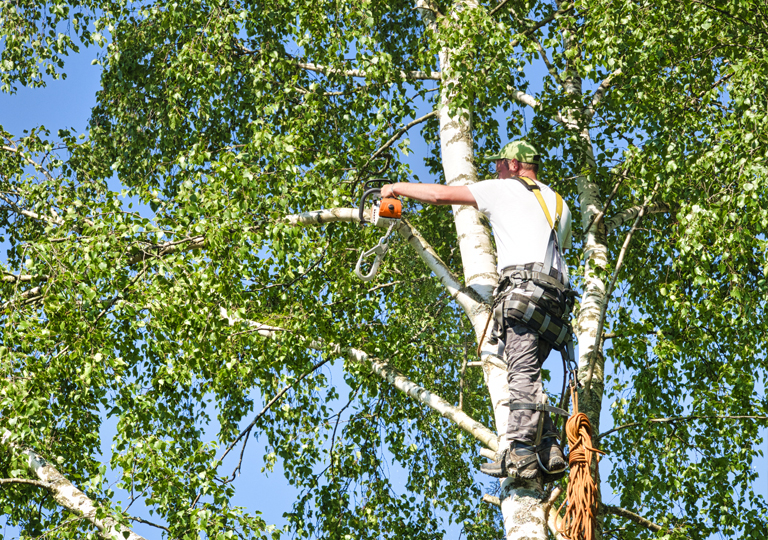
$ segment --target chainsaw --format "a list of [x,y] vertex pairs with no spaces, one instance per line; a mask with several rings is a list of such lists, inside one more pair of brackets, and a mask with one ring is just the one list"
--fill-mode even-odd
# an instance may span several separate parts
[[[389,236],[399,222],[402,214],[402,204],[400,200],[395,198],[381,198],[381,187],[374,187],[389,183],[386,179],[379,178],[365,182],[364,189],[359,204],[359,218],[361,223],[365,223],[366,200],[370,198],[372,201],[370,205],[370,222],[379,227],[388,227],[385,235],[380,238],[378,244],[371,249],[362,253],[355,268],[355,274],[362,280],[366,282],[370,281],[374,278],[383,259],[389,247]],[[365,260],[372,255],[375,256],[369,274],[362,274],[361,267]]]

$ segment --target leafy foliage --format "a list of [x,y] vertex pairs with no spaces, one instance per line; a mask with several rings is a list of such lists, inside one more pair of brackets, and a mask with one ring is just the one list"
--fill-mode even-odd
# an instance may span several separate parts
[[[645,2],[586,0],[570,5],[512,0],[501,5],[436,2],[437,25],[426,26],[410,2],[304,2],[256,4],[218,0],[211,2],[153,2],[3,6],[3,89],[43,84],[43,72],[59,75],[64,55],[78,47],[61,29],[67,20],[83,44],[98,43],[105,28],[111,40],[101,51],[102,85],[86,139],[37,128],[22,136],[2,131],[0,225],[7,249],[2,278],[0,424],[14,446],[34,448],[108,512],[130,518],[131,509],[118,503],[108,478],[118,473],[118,486],[147,507],[169,538],[281,537],[254,509],[232,502],[250,454],[262,451],[268,467],[278,464],[301,496],[286,507],[287,535],[299,537],[442,538],[447,514],[470,539],[501,536],[497,512],[480,501],[484,488],[476,475],[478,441],[338,353],[333,345],[352,346],[381,359],[486,425],[493,423],[479,372],[464,366],[476,346],[473,329],[455,302],[404,241],[394,241],[376,282],[363,284],[350,273],[362,249],[375,243],[382,232],[345,223],[299,228],[284,220],[290,214],[355,204],[361,183],[383,168],[390,181],[411,179],[410,138],[419,137],[425,166],[435,181],[444,182],[438,121],[432,116],[404,133],[401,127],[438,107],[440,73],[456,75],[452,109],[471,108],[476,156],[499,146],[501,128],[510,139],[524,134],[547,154],[544,177],[557,186],[578,218],[588,210],[579,197],[585,184],[595,185],[604,204],[617,187],[597,232],[609,255],[604,277],[620,272],[607,315],[612,344],[604,353],[613,370],[603,397],[620,429],[600,440],[616,463],[607,478],[623,505],[662,525],[667,537],[763,537],[768,511],[764,495],[754,491],[768,411],[766,344],[766,135],[764,6],[759,2]],[[20,483],[0,491],[3,514],[27,536],[80,537],[94,526],[65,512],[45,490]],[[457,276],[463,274],[453,221],[447,210],[407,203],[409,219]],[[622,217],[625,209],[644,206],[651,212],[638,225],[621,269],[615,263],[633,221]],[[603,527],[621,538],[646,538],[649,531],[608,514]],[[583,276],[586,220],[576,219],[571,265]],[[545,50],[547,68],[532,116],[514,96],[535,87]],[[0,475],[9,479],[30,475],[18,455],[2,453]],[[287,384],[290,388],[233,447],[244,426]],[[277,328],[269,340],[247,320]],[[113,422],[117,433],[110,443],[99,436]],[[439,63],[440,50],[451,50],[450,67]],[[328,376],[343,368],[344,383]]]

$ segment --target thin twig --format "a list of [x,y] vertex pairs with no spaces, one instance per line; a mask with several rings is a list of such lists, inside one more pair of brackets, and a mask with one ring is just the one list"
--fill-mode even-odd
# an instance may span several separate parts
[[408,282],[407,280],[398,280],[392,282],[379,285],[376,286],[368,290],[369,293],[377,290],[389,287]]
[[663,527],[640,516],[626,509],[619,507],[601,504],[601,507],[604,512],[625,518],[630,520],[655,532],[663,531]]
[[591,118],[595,113],[597,107],[604,98],[607,91],[614,79],[622,73],[622,69],[619,68],[607,76],[601,83],[594,93],[590,102],[590,107],[587,115]]
[[95,325],[114,305],[123,295],[125,291],[135,284],[146,271],[146,266],[140,270],[135,277],[111,300],[107,304],[99,314],[96,318],[92,324]]
[[710,9],[718,12],[731,18],[733,18],[754,29],[756,27],[751,24],[742,18],[728,12],[715,6],[713,6],[705,2],[698,0],[692,0],[694,3],[702,5]]
[[489,12],[489,17],[494,15],[497,12],[509,2],[509,0],[502,0],[498,5]]
[[[318,64],[301,62],[297,60],[296,65],[301,68],[307,70],[321,73],[325,75],[331,74],[340,75],[351,77],[366,78],[367,74],[366,71],[358,69],[344,69],[331,67]],[[428,74],[421,71],[399,71],[400,78],[406,80],[440,80],[441,76],[439,72],[432,72]]]
[[249,433],[259,420],[285,393],[303,380],[312,373],[328,362],[332,358],[329,354],[329,357],[315,364],[307,371],[301,375],[293,382],[284,387],[266,404],[262,410],[242,432],[238,436],[228,447],[219,460],[220,463],[231,450],[243,437]]
[[37,170],[41,172],[51,181],[55,181],[55,179],[49,171],[41,164],[33,160],[33,159],[17,148],[13,148],[6,146],[2,146],[0,149],[19,155],[21,158],[31,165]]
[[462,365],[460,370],[459,391],[458,409],[463,411],[463,402],[465,382],[465,374],[467,366],[468,361],[467,344],[465,340],[464,347],[464,355]]
[[382,146],[373,153],[369,159],[368,162],[375,160],[379,156],[412,127],[427,120],[432,117],[437,115],[439,111],[435,110],[419,118],[414,120],[407,124],[396,133]]
[[558,84],[564,85],[559,73],[557,71],[555,67],[551,63],[543,47],[538,39],[533,35],[532,40],[536,47],[539,52],[539,56],[544,62],[549,72]]
[[[221,457],[217,459],[213,468],[217,468],[228,454],[237,444],[241,440],[248,435],[261,417],[290,389],[330,360],[331,356],[326,359],[321,361],[313,365],[309,370],[305,372],[293,382],[284,387],[267,403],[260,413],[256,415],[252,421],[225,450]],[[194,507],[202,495],[200,491],[189,508]],[[243,453],[241,452],[240,460],[242,461]],[[240,465],[235,469],[235,473]]]
[[252,292],[259,292],[276,287],[282,287],[286,288],[290,287],[297,282],[305,277],[321,263],[324,259],[327,253],[327,244],[318,260],[314,261],[307,270],[289,282],[285,283],[279,283],[270,285],[256,289],[252,290]]
[[335,462],[333,454],[333,449],[335,445],[335,439],[338,426],[341,420],[342,413],[351,405],[359,390],[361,386],[359,384],[351,396],[349,400],[339,412],[338,411],[337,417],[332,434],[330,447],[329,452],[331,477],[335,477]]
[[637,422],[626,424],[616,427],[597,436],[594,440],[596,442],[602,438],[620,430],[635,427],[649,423],[674,423],[695,420],[720,419],[738,420],[743,419],[764,420],[768,420],[768,416],[758,416],[742,415],[734,416],[730,415],[722,416],[708,416],[692,415],[694,416],[680,417],[658,418],[649,419],[642,422]]
[[38,480],[19,478],[5,478],[0,480],[0,485],[7,484],[19,484],[30,485],[47,489],[51,489],[52,483]]
[[170,529],[166,527],[149,521],[138,517],[129,517],[128,520],[130,521],[134,521],[151,526],[157,528],[164,530],[170,533]]

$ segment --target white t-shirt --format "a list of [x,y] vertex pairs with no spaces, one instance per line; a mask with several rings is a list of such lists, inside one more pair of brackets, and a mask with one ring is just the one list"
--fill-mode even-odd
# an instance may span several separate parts
[[[536,262],[544,262],[551,230],[545,215],[534,193],[516,179],[494,179],[479,182],[468,186],[476,201],[479,211],[486,215],[490,220],[497,247],[497,266],[500,273],[506,267]],[[565,201],[557,233],[561,248],[571,248],[571,213]],[[555,220],[556,206],[556,194],[550,187],[537,181],[542,196],[548,208],[551,218]],[[555,257],[554,267],[567,276],[567,268],[564,263],[558,264],[557,260],[562,258]]]

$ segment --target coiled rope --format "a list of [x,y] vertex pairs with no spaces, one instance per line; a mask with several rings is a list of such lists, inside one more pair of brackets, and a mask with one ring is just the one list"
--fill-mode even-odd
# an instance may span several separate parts
[[597,487],[590,471],[590,464],[595,453],[599,462],[599,454],[606,454],[592,446],[592,428],[586,414],[578,412],[578,395],[573,385],[571,389],[573,404],[573,414],[568,420],[566,426],[566,433],[570,450],[569,456],[570,476],[566,499],[558,510],[558,514],[567,503],[567,509],[558,530],[566,540],[593,540],[596,523],[597,501]]

